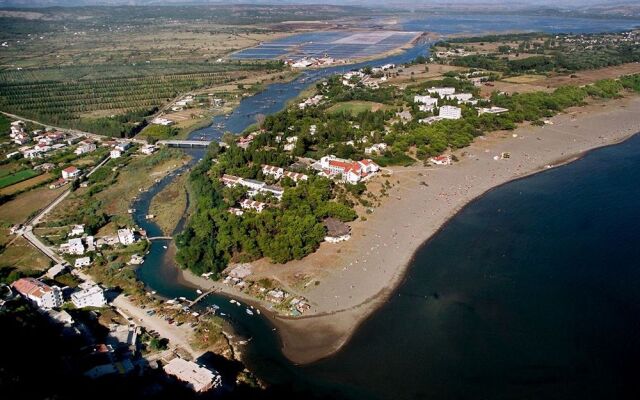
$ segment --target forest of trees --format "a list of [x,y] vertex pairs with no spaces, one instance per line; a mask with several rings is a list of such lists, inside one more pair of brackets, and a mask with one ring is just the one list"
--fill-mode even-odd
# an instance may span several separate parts
[[261,178],[261,164],[266,162],[280,166],[286,160],[276,152],[259,150],[255,144],[245,151],[233,145],[226,150],[213,143],[204,159],[191,172],[189,180],[190,190],[197,206],[185,229],[176,239],[178,250],[176,258],[181,265],[197,274],[208,272],[220,273],[230,261],[248,261],[266,257],[277,263],[283,263],[295,259],[300,259],[314,251],[325,237],[325,229],[321,221],[328,217],[334,217],[346,222],[358,217],[349,205],[336,201],[333,190],[334,183],[326,178],[311,176],[309,180],[300,182],[287,188],[280,202],[259,213],[246,212],[241,217],[228,212],[229,206],[234,206],[243,193],[241,188],[225,188],[219,180],[223,173],[237,174],[246,178]]

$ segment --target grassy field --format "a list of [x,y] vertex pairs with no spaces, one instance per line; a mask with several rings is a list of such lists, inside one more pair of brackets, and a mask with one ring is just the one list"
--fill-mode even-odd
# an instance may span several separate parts
[[68,188],[64,187],[52,190],[47,187],[41,187],[18,195],[15,199],[0,205],[0,222],[11,224],[24,223],[29,216],[47,205]]
[[186,185],[187,175],[183,174],[166,187],[154,197],[151,203],[149,212],[155,216],[154,222],[160,227],[165,235],[171,235],[175,229],[187,206],[187,194],[185,186]]
[[51,179],[54,175],[47,173],[40,175],[36,176],[30,179],[24,180],[18,183],[0,189],[0,195],[9,195],[31,188],[39,185]]
[[51,260],[36,249],[23,238],[18,238],[0,254],[0,267],[14,267],[20,270],[31,271],[42,271],[49,268],[51,265]]
[[21,171],[20,171],[10,175],[5,176],[0,178],[0,189],[7,187],[26,180],[38,175],[39,173],[31,169],[26,169]]
[[338,103],[329,108],[328,111],[330,113],[341,113],[345,112],[354,115],[367,111],[377,111],[388,107],[381,103],[365,101],[350,101],[346,102]]

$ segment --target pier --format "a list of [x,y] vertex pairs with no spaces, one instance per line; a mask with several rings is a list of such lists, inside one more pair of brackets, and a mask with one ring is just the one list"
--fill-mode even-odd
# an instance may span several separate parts
[[214,288],[206,292],[205,292],[189,303],[189,307],[192,307],[204,298],[210,294],[216,291],[216,289]]

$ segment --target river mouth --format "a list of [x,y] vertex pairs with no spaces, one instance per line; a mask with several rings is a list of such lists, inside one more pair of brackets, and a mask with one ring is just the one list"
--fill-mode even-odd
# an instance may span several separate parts
[[[632,358],[639,356],[637,339],[619,331],[634,332],[640,325],[637,319],[628,317],[637,299],[630,290],[639,278],[631,268],[619,270],[627,284],[617,281],[605,290],[598,285],[606,277],[589,259],[605,265],[600,252],[611,252],[615,244],[596,235],[590,247],[600,251],[584,257],[585,244],[577,242],[567,254],[561,245],[570,234],[583,230],[594,236],[594,225],[587,220],[597,201],[583,193],[585,200],[580,210],[560,208],[550,216],[543,214],[557,205],[557,198],[534,197],[537,206],[523,199],[510,184],[474,203],[452,221],[435,240],[418,253],[405,282],[386,305],[361,327],[344,349],[332,357],[304,367],[294,366],[282,356],[280,340],[273,326],[263,317],[245,315],[244,308],[231,305],[226,297],[212,295],[202,305],[218,304],[240,336],[254,339],[244,349],[244,358],[249,368],[276,388],[284,387],[294,392],[339,398],[465,398],[476,389],[481,396],[509,398],[562,393],[570,398],[608,392],[616,381],[614,372],[625,378]],[[238,107],[229,117],[217,117],[211,126],[192,133],[191,138],[219,139],[224,130],[239,133],[252,123],[256,112],[267,114],[278,111],[286,101],[312,82],[338,70],[310,71],[290,84],[275,84]],[[164,297],[196,297],[195,289],[177,279],[178,271],[162,245],[154,243],[145,263],[137,275],[148,287]],[[604,160],[597,152],[576,163],[558,170],[525,180],[540,187],[551,186],[541,192],[558,194],[568,190],[572,179],[602,168],[607,158],[619,156],[616,150],[604,149]],[[616,333],[612,337],[619,345],[610,353],[622,360],[619,366],[609,356],[593,350],[607,333],[589,324],[590,312]],[[138,214],[146,215],[147,202],[169,182],[162,181],[137,201]],[[621,258],[614,258],[616,263],[628,264],[639,255],[633,248],[625,246]],[[590,266],[589,279],[575,279],[575,264]],[[518,204],[507,214],[495,214],[495,204]],[[556,223],[568,214],[576,213],[566,232]],[[629,153],[637,152],[638,137],[619,147]],[[519,238],[523,226],[536,226],[535,235]],[[624,197],[639,193],[627,185],[621,185],[625,192],[611,192]],[[638,242],[632,228],[626,227],[626,243]],[[136,214],[136,222],[152,233],[154,223],[141,220]],[[637,216],[626,204],[624,210],[632,222],[637,222]],[[586,337],[568,327],[572,324],[588,332]],[[549,244],[545,238],[561,236],[563,241]],[[637,181],[638,175],[627,176],[620,183]],[[603,361],[612,371],[593,367]],[[561,255],[563,263],[556,263],[549,255]],[[625,379],[623,389],[637,389]],[[544,287],[549,277],[554,278],[552,288]],[[582,182],[575,189],[579,191],[590,185]],[[615,289],[621,289],[624,299],[617,298]],[[472,241],[460,242],[459,237],[470,237]],[[624,355],[623,343],[628,345],[629,353]],[[604,174],[622,173],[619,168]],[[604,305],[598,308],[593,295]],[[639,165],[635,159],[626,168]],[[472,243],[476,252],[467,253]],[[580,290],[568,289],[577,283]],[[595,184],[608,184],[600,178]],[[407,54],[413,59],[420,52]],[[627,397],[618,389],[618,397]],[[617,305],[624,309],[615,313]],[[605,243],[611,247],[595,246]]]

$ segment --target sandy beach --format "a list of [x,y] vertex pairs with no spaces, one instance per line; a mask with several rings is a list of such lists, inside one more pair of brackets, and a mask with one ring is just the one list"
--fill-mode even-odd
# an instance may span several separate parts
[[[253,279],[272,278],[283,283],[284,288],[306,296],[313,308],[301,318],[284,317],[266,313],[278,329],[282,340],[284,354],[295,363],[309,363],[328,356],[343,346],[361,323],[384,302],[403,278],[415,252],[466,204],[491,189],[510,181],[575,160],[591,149],[617,143],[640,131],[640,97],[634,96],[571,109],[551,119],[553,123],[542,127],[524,126],[510,132],[495,132],[476,139],[471,146],[454,152],[459,161],[450,166],[427,167],[419,166],[392,168],[392,176],[387,178],[394,186],[378,208],[364,220],[352,223],[352,240],[338,244],[323,243],[317,252],[301,260],[275,266],[263,260],[254,263]],[[206,287],[216,286],[229,295],[255,304],[256,300],[221,284],[183,273],[182,278],[191,283]],[[499,158],[503,152],[509,152],[510,158]]]

